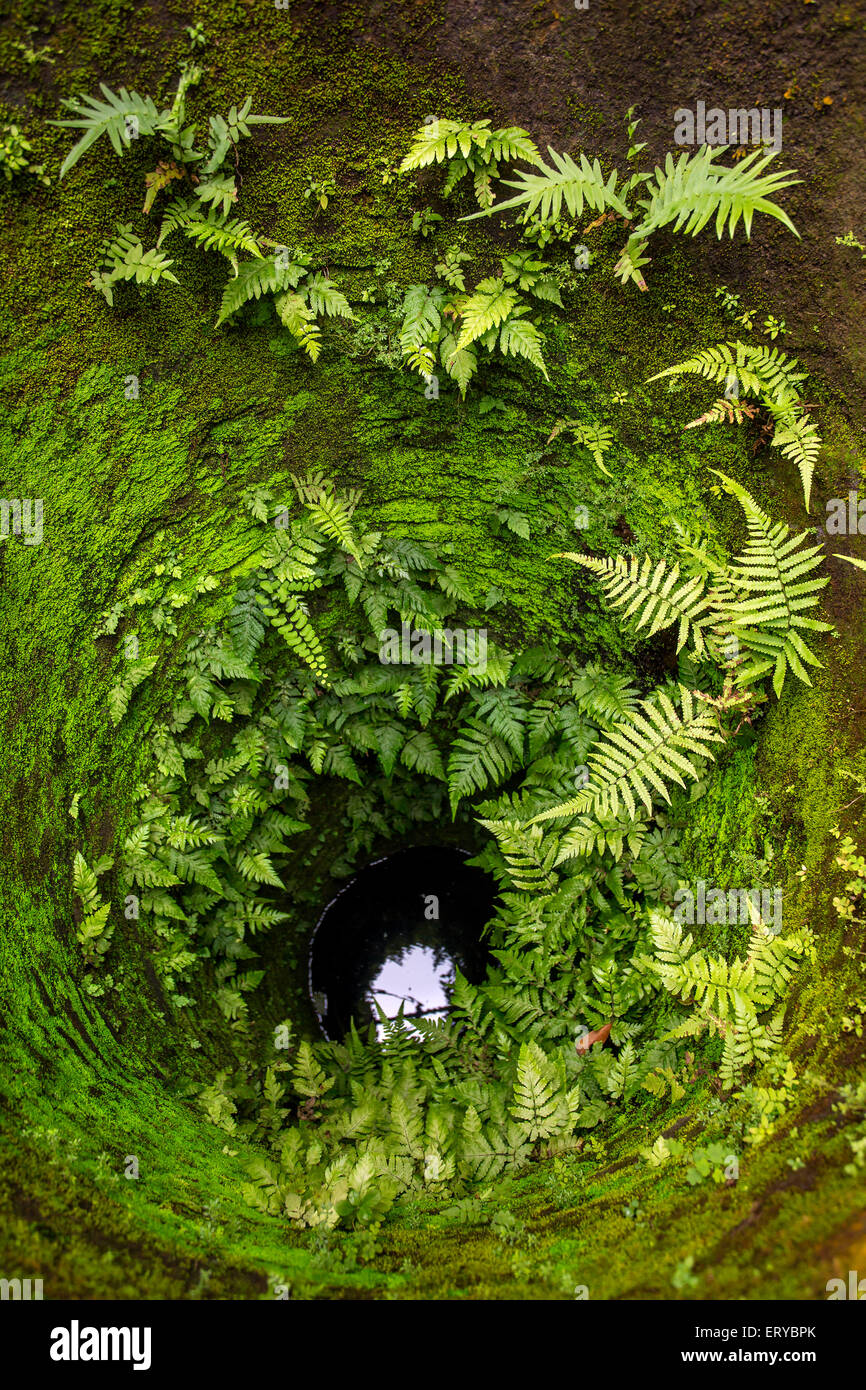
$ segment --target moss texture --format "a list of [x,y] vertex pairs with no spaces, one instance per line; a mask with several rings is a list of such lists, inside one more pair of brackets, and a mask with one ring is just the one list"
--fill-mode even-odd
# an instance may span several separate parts
[[[672,513],[735,543],[741,538],[738,510],[710,491],[710,466],[743,478],[774,515],[805,525],[795,472],[768,451],[754,460],[738,431],[681,431],[706,402],[706,392],[641,383],[696,344],[732,336],[692,245],[660,245],[649,295],[621,291],[611,275],[615,234],[600,234],[598,265],[570,295],[547,340],[550,384],[518,367],[492,369],[472,397],[428,402],[415,382],[335,331],[317,366],[272,352],[273,329],[213,330],[222,280],[217,257],[177,251],[178,286],[161,287],[113,313],[83,285],[99,240],[134,208],[147,158],[135,149],[120,163],[101,148],[50,190],[26,181],[0,189],[4,279],[1,447],[4,495],[44,498],[45,542],[0,544],[0,853],[2,1110],[0,1270],[44,1279],[46,1298],[271,1298],[278,1283],[300,1298],[572,1298],[585,1285],[591,1298],[823,1298],[826,1280],[866,1259],[861,1170],[850,1175],[850,1138],[834,1105],[841,1084],[862,1075],[862,1042],[846,1019],[865,995],[856,932],[836,916],[835,826],[855,835],[863,804],[846,772],[864,773],[860,698],[863,634],[856,574],[836,576],[828,604],[839,635],[825,642],[813,689],[789,688],[757,726],[758,739],[731,749],[702,801],[680,808],[690,870],[718,883],[769,882],[782,886],[790,922],[817,930],[819,961],[792,993],[785,1028],[797,1082],[783,1083],[773,1141],[750,1145],[748,1108],[723,1099],[706,1065],[674,1106],[652,1099],[587,1138],[580,1153],[536,1164],[485,1193],[485,1215],[512,1212],[516,1222],[454,1228],[433,1198],[417,1198],[373,1234],[315,1236],[249,1210],[238,1193],[243,1145],[204,1120],[192,1097],[225,1058],[226,1034],[201,998],[191,1018],[171,1014],[131,922],[120,921],[103,971],[113,983],[95,994],[75,941],[71,858],[115,851],[130,825],[145,736],[159,713],[177,645],[151,638],[161,664],[117,732],[106,718],[106,693],[118,664],[113,643],[91,637],[100,614],[174,551],[188,576],[240,577],[258,543],[239,494],[257,481],[277,492],[308,465],[363,491],[363,521],[453,547],[453,562],[502,598],[494,613],[503,639],[567,639],[588,657],[635,655],[648,684],[664,669],[664,652],[626,645],[615,623],[559,560],[556,527],[583,501],[591,508],[586,544],[670,553]],[[44,6],[20,4],[0,32],[0,51],[11,73],[1,114],[27,127],[39,160],[56,169],[69,135],[46,125],[63,97],[107,81],[165,97],[188,47],[182,25],[200,19],[210,37],[192,110],[221,110],[252,91],[255,108],[291,117],[244,150],[243,215],[273,238],[312,249],[354,301],[365,286],[425,278],[454,233],[450,225],[429,244],[411,234],[412,191],[380,178],[426,113],[499,114],[465,89],[459,70],[432,72],[373,43],[351,44],[365,17],[344,6],[326,24],[237,0],[154,10],[123,2],[62,9],[50,30],[57,62],[36,74],[12,45],[31,23],[47,33]],[[818,498],[844,494],[861,464],[844,400],[817,380],[826,445]],[[688,1183],[683,1162],[650,1167],[640,1153],[664,1132],[692,1147],[727,1140],[742,1157],[738,1181]],[[603,479],[563,442],[543,453],[554,420],[578,412],[599,413],[616,429],[615,483]],[[506,234],[478,222],[460,230],[479,267],[492,269]],[[493,532],[491,516],[506,501],[530,520],[529,540]],[[401,7],[417,52],[437,18],[436,6]],[[302,198],[309,178],[335,177],[339,192],[322,215]],[[477,402],[485,390],[502,404],[482,415]],[[139,399],[124,396],[128,375],[139,378]],[[420,198],[445,211],[432,183]],[[580,108],[587,132],[600,113]],[[310,895],[329,891],[321,873]],[[66,812],[80,792],[79,820]],[[139,1178],[123,1175],[134,1154]]]

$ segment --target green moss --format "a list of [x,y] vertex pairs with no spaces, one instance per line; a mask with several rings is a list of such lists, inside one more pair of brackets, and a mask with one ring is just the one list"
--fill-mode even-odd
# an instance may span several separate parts
[[[253,481],[278,490],[309,466],[364,488],[364,521],[447,544],[482,596],[499,591],[489,622],[505,640],[569,639],[587,655],[623,661],[636,651],[573,572],[549,553],[579,544],[616,552],[624,520],[638,549],[669,555],[673,513],[735,545],[742,525],[736,505],[709,492],[711,466],[745,479],[774,514],[802,519],[797,477],[767,452],[754,464],[738,431],[681,431],[708,402],[704,391],[641,384],[699,338],[730,336],[709,286],[696,287],[692,247],[658,257],[651,296],[623,292],[609,274],[618,234],[601,232],[598,261],[549,335],[550,385],[520,368],[490,369],[482,384],[504,407],[482,416],[475,399],[427,402],[412,381],[335,337],[317,367],[270,352],[272,330],[213,331],[223,276],[214,259],[178,248],[178,287],[162,287],[114,316],[83,284],[98,243],[139,197],[146,152],[132,151],[121,164],[100,150],[59,187],[0,189],[4,278],[1,449],[9,494],[44,498],[46,539],[38,548],[3,542],[4,625],[0,642],[3,1080],[2,1270],[45,1278],[47,1297],[268,1297],[268,1276],[298,1297],[571,1298],[579,1284],[594,1298],[818,1298],[860,1202],[832,1101],[855,1062],[839,1018],[860,985],[829,900],[836,823],[855,831],[862,812],[843,770],[866,771],[855,719],[863,633],[859,611],[843,613],[813,690],[789,690],[760,723],[758,743],[735,749],[686,817],[689,872],[725,884],[781,882],[790,919],[819,931],[819,967],[796,989],[789,1011],[790,1048],[803,1079],[774,1141],[749,1150],[735,1185],[689,1187],[682,1167],[650,1168],[639,1153],[676,1124],[694,1146],[742,1122],[705,1076],[674,1107],[652,1099],[572,1154],[534,1166],[484,1195],[485,1218],[510,1209],[523,1225],[515,1231],[449,1226],[432,1198],[406,1202],[373,1237],[304,1234],[250,1210],[239,1196],[240,1159],[249,1148],[204,1121],[191,1096],[226,1058],[226,1035],[204,1012],[192,1022],[171,1014],[138,947],[134,923],[120,922],[106,967],[116,984],[91,997],[74,938],[70,866],[74,849],[115,850],[128,825],[143,743],[170,682],[174,645],[151,638],[161,668],[117,733],[106,719],[115,656],[91,635],[100,613],[145,578],[168,548],[180,552],[186,574],[242,575],[257,544],[239,495]],[[410,188],[381,182],[380,159],[395,160],[427,111],[485,116],[453,76],[432,78],[391,56],[354,47],[354,10],[343,6],[323,42],[265,5],[254,29],[240,0],[171,8],[159,26],[141,6],[102,0],[84,27],[63,21],[53,95],[41,94],[2,30],[0,48],[27,86],[36,159],[57,166],[70,134],[45,125],[61,96],[93,89],[97,77],[166,95],[186,46],[181,24],[200,18],[212,39],[193,109],[212,110],[252,91],[258,107],[291,117],[244,152],[243,214],[276,238],[310,247],[354,296],[373,281],[379,260],[397,286],[428,278],[452,231],[428,244],[412,237]],[[544,452],[556,418],[600,411],[616,431],[616,482],[610,483],[561,438]],[[853,451],[840,406],[827,396],[821,424],[828,438],[825,487],[842,489]],[[494,269],[502,231],[477,223],[459,228],[481,269]],[[528,516],[530,539],[494,536],[490,517],[505,503]],[[320,218],[301,197],[308,179],[334,175],[339,194]],[[18,3],[14,31],[42,14],[39,5]],[[577,537],[571,518],[577,504],[589,506],[589,526]],[[696,1284],[670,1282],[690,1255]],[[418,7],[418,33],[435,20],[435,7]],[[139,1158],[139,1178],[123,1176],[128,1154]],[[124,396],[128,375],[139,377],[139,399]],[[66,808],[82,793],[78,823]],[[587,131],[600,117],[580,108]]]

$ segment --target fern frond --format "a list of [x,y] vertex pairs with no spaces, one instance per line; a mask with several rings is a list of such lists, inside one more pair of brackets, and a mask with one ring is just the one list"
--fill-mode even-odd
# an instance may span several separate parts
[[547,381],[548,373],[541,352],[540,344],[544,341],[543,336],[535,326],[518,315],[530,312],[526,306],[518,306],[502,326],[499,339],[499,347],[503,354],[523,357],[537,367]]
[[261,584],[262,590],[273,598],[274,602],[264,607],[263,612],[294,654],[311,669],[319,681],[326,686],[331,683],[324,651],[302,602],[284,586],[275,581],[266,581]]
[[566,558],[595,574],[601,584],[608,602],[615,608],[624,608],[622,615],[624,622],[636,616],[635,628],[638,632],[649,624],[648,638],[678,622],[677,653],[691,636],[697,653],[703,652],[705,646],[701,629],[710,605],[705,593],[706,580],[700,575],[679,582],[680,572],[678,563],[670,570],[663,559],[655,565],[647,555],[641,564],[637,557],[597,557],[561,551],[557,557]]
[[717,344],[648,378],[650,382],[668,376],[695,375],[729,387],[736,387],[736,395],[764,395],[769,399],[796,394],[796,384],[806,378],[806,374],[796,370],[799,364],[777,348],[754,347],[737,340]]
[[551,165],[547,165],[539,158],[534,161],[541,172],[520,172],[516,179],[502,181],[509,187],[520,190],[515,196],[461,220],[470,220],[516,207],[524,207],[526,219],[537,213],[542,221],[556,221],[561,217],[563,201],[572,219],[581,216],[585,205],[597,212],[611,210],[628,219],[631,213],[616,191],[618,175],[614,169],[606,182],[597,159],[590,163],[583,153],[578,164],[567,154],[559,154],[548,146]]
[[103,135],[107,135],[116,153],[122,155],[124,148],[129,148],[134,138],[154,134],[161,116],[151,98],[121,88],[117,94],[104,84],[99,84],[105,100],[83,95],[75,99],[63,99],[62,105],[78,114],[74,117],[48,122],[61,127],[78,128],[85,132],[64,159],[60,172],[61,180],[90,147]]
[[507,319],[517,305],[519,297],[515,288],[505,286],[502,277],[490,277],[480,282],[471,296],[463,302],[461,309],[461,330],[455,349],[459,352],[492,329],[497,327]]
[[509,878],[518,891],[544,893],[553,891],[559,883],[559,876],[553,871],[558,862],[559,842],[556,836],[546,836],[539,826],[524,827],[515,821],[479,819],[479,823],[494,835],[507,866]]
[[[259,259],[263,259],[257,236],[247,222],[238,218],[215,217],[209,214],[202,217],[189,217],[181,227],[185,235],[202,248],[216,250],[228,259],[237,272],[237,252],[243,251]],[[165,233],[161,229],[160,242]]]
[[238,274],[228,282],[224,291],[216,326],[220,326],[231,315],[252,299],[258,299],[262,294],[282,292],[295,288],[308,269],[307,263],[300,261],[279,260],[278,256],[273,255],[242,263],[239,268]]
[[601,816],[618,815],[623,803],[632,817],[637,815],[636,797],[652,813],[654,796],[669,802],[668,780],[685,787],[684,777],[698,781],[701,768],[695,761],[714,757],[709,744],[723,740],[717,731],[711,710],[704,704],[695,705],[690,691],[680,685],[679,691],[682,714],[678,714],[667,694],[661,690],[642,702],[639,710],[626,722],[617,723],[594,748],[588,759],[591,770],[589,783],[577,796],[534,817],[531,823],[588,813]]
[[800,549],[808,533],[803,532],[789,540],[789,527],[782,523],[773,524],[744,487],[716,470],[725,488],[737,498],[746,515],[749,537],[746,551],[732,562],[725,578],[734,597],[722,599],[721,609],[724,622],[728,624],[742,646],[756,659],[755,665],[737,673],[738,684],[745,684],[773,665],[773,684],[777,697],[781,692],[788,668],[805,684],[812,685],[804,664],[820,667],[821,663],[804,642],[802,631],[830,631],[832,625],[802,616],[805,610],[817,606],[817,592],[829,582],[829,578],[807,579],[820,564],[823,551],[820,544]]
[[113,287],[116,283],[133,279],[139,284],[154,284],[164,279],[177,284],[177,279],[168,269],[174,262],[160,254],[157,248],[145,251],[140,239],[133,234],[131,226],[127,225],[119,227],[114,237],[107,240],[98,252],[100,267],[92,273],[90,285],[104,296],[109,305],[113,305]]
[[421,374],[428,375],[432,372],[435,361],[434,346],[438,340],[442,320],[440,311],[444,296],[437,290],[430,291],[424,284],[417,284],[409,287],[405,295],[402,308],[403,318],[399,336],[402,354],[409,360],[409,365]]
[[783,209],[769,199],[769,195],[802,181],[786,177],[793,169],[763,173],[776,156],[776,151],[765,153],[758,148],[732,167],[719,167],[714,162],[723,152],[722,148],[704,146],[695,153],[684,152],[676,159],[668,152],[663,169],[657,166],[645,189],[648,196],[638,202],[646,211],[632,233],[635,238],[645,238],[659,228],[673,223],[673,230],[696,236],[715,214],[717,238],[721,239],[727,222],[728,233],[732,238],[741,217],[748,238],[755,212],[763,212],[779,221],[799,238],[799,233]]
[[520,1130],[531,1142],[550,1137],[573,1127],[575,1115],[570,1111],[575,1099],[563,1096],[561,1078],[556,1067],[537,1043],[531,1041],[522,1044],[519,1052],[512,1104],[509,1108]]
[[321,350],[321,330],[316,322],[314,312],[307,304],[303,296],[297,292],[289,292],[278,296],[275,300],[275,307],[280,320],[308,355],[313,362],[317,361]]
[[[805,413],[793,414],[785,409],[778,422],[771,444],[780,448],[783,456],[790,459],[796,464],[802,481],[806,510],[809,511],[811,488],[815,467],[822,442],[816,426]],[[779,408],[770,403],[771,412],[775,413]]]
[[478,719],[471,719],[462,725],[453,741],[447,770],[452,813],[456,813],[457,806],[462,798],[491,784],[498,785],[514,767],[514,753],[504,740],[491,734],[489,727]]
[[324,315],[328,317],[342,317],[352,321],[355,316],[347,299],[328,277],[321,272],[307,277],[303,287],[303,293],[312,312],[316,315]]

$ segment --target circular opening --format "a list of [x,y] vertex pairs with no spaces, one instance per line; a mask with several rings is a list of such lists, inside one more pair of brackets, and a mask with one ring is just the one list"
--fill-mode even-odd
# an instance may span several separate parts
[[465,850],[439,847],[417,847],[396,853],[367,866],[328,904],[319,921],[310,946],[310,988],[312,1000],[325,1035],[332,1040],[343,1038],[353,1020],[360,1030],[374,1022],[382,1032],[375,1002],[387,1017],[396,1017],[402,1005],[405,1020],[444,1017],[450,1006],[450,993],[458,968],[472,984],[483,981],[489,956],[480,936],[492,914],[496,887],[485,872],[468,864]]

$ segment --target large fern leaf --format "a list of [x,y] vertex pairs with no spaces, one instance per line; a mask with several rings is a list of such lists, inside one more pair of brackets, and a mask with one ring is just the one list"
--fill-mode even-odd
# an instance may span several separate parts
[[578,164],[567,154],[559,154],[548,146],[551,166],[538,159],[539,173],[521,171],[515,179],[502,181],[508,186],[519,190],[515,196],[462,220],[468,220],[517,207],[523,207],[527,218],[537,213],[542,221],[555,221],[561,218],[563,201],[571,217],[580,217],[585,205],[596,212],[613,211],[624,217],[632,216],[616,190],[618,175],[614,169],[605,182],[598,159],[590,163],[583,153]]
[[217,327],[250,300],[259,298],[262,294],[280,292],[295,288],[308,269],[307,265],[300,261],[281,260],[278,255],[272,255],[240,264],[237,275],[229,281],[225,288],[217,321]]
[[691,692],[679,686],[681,715],[664,691],[659,690],[626,721],[615,724],[589,755],[590,780],[577,796],[534,817],[533,823],[553,818],[569,817],[589,812],[598,816],[618,815],[623,804],[633,818],[637,816],[637,799],[652,813],[654,799],[671,800],[666,783],[672,780],[684,788],[684,778],[699,780],[701,761],[714,757],[709,744],[722,741],[711,709],[703,702],[694,703]]
[[63,99],[62,104],[77,116],[48,122],[57,126],[81,129],[85,132],[64,159],[60,172],[61,180],[90,147],[103,135],[107,135],[116,153],[122,155],[124,148],[129,148],[133,139],[153,134],[160,120],[160,114],[150,97],[143,97],[122,87],[117,94],[104,84],[99,84],[105,100],[83,95],[75,99]]
[[789,540],[789,527],[782,523],[774,524],[742,486],[716,470],[726,489],[739,500],[747,520],[749,539],[746,551],[731,563],[721,605],[722,617],[744,649],[755,659],[752,665],[738,671],[738,684],[746,685],[772,667],[774,691],[780,695],[788,668],[805,684],[812,685],[805,665],[822,666],[802,637],[803,631],[830,631],[831,624],[803,616],[804,611],[818,605],[817,592],[829,582],[829,577],[807,579],[820,564],[823,553],[821,544],[801,548],[809,532],[803,532]]
[[706,580],[699,575],[679,582],[680,572],[678,563],[670,570],[664,559],[655,564],[645,555],[642,566],[637,557],[597,557],[563,551],[560,556],[584,567],[597,576],[612,607],[626,609],[622,614],[623,621],[636,617],[635,628],[639,631],[648,626],[648,638],[678,622],[677,653],[691,636],[697,653],[704,651],[702,625],[710,605],[705,593]]
[[636,239],[644,239],[659,228],[673,223],[673,230],[696,236],[715,214],[716,234],[721,239],[726,225],[732,238],[741,216],[746,234],[750,235],[754,212],[762,212],[778,220],[799,238],[799,233],[783,209],[769,199],[769,195],[802,181],[786,177],[792,170],[764,173],[778,151],[762,152],[759,148],[731,167],[717,167],[714,162],[723,152],[723,148],[703,146],[696,153],[682,152],[676,160],[669,152],[663,169],[657,166],[645,189],[648,196],[638,202],[646,212],[631,234]]
[[491,329],[501,325],[509,316],[519,301],[517,291],[512,287],[506,287],[502,277],[491,277],[481,281],[471,296],[463,302],[461,313],[461,330],[457,345],[457,351],[464,349]]

